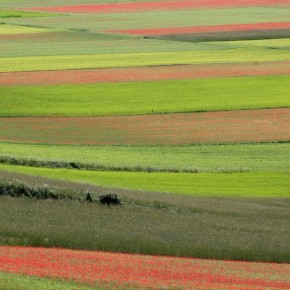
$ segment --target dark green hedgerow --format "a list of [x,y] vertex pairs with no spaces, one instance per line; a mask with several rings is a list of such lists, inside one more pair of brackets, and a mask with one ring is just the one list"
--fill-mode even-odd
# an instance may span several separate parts
[[59,200],[63,199],[78,200],[85,200],[84,194],[82,193],[78,196],[62,189],[53,188],[45,184],[43,186],[37,185],[33,185],[22,182],[18,180],[7,180],[0,177],[0,196],[20,197],[24,197],[38,199],[48,199]]
[[81,192],[77,193],[66,190],[49,187],[48,185],[39,186],[27,184],[17,180],[10,181],[4,179],[0,180],[0,196],[20,197],[24,197],[38,199],[44,199],[60,200],[64,199],[73,200],[84,202],[98,202],[99,204],[114,205],[118,205],[122,204],[121,199],[115,194],[108,193],[104,193],[96,197],[95,194],[88,192]]

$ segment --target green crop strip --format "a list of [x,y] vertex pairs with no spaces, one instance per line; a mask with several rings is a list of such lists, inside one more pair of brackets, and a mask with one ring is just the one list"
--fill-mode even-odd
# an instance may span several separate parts
[[8,25],[0,25],[0,35],[4,35],[19,34],[28,34],[37,33],[50,32],[53,30],[49,29],[42,28],[36,27],[18,26]]
[[61,179],[95,184],[107,187],[112,187],[172,193],[198,196],[257,197],[290,197],[289,191],[290,185],[289,173],[234,173],[230,174],[212,173],[201,173],[197,174],[187,173],[155,173],[133,172],[112,172],[59,169],[37,168],[22,166],[4,165],[0,165],[0,169],[18,173],[33,175],[55,179]]
[[261,61],[275,61],[290,60],[290,52],[286,50],[285,51],[266,49],[248,49],[239,48],[235,49],[212,51],[188,51],[172,52],[140,53],[118,54],[79,55],[73,56],[53,56],[31,57],[0,58],[0,72],[27,71],[54,70],[72,69],[93,68],[135,67],[146,66],[168,65],[189,64],[216,63],[223,63]]
[[0,10],[0,19],[3,18],[33,18],[38,17],[42,18],[43,17],[47,17],[60,16],[60,14],[54,13],[33,12],[27,11],[8,10]]
[[290,76],[264,76],[262,77],[250,77],[203,79],[147,82],[79,85],[45,86],[34,86],[0,87],[0,116],[87,116],[110,115],[125,115],[182,112],[187,112],[244,109],[290,107]]
[[0,160],[4,161],[6,157],[12,163],[22,162],[24,164],[39,164],[39,166],[72,167],[86,168],[104,170],[143,171],[184,171],[186,170],[196,172],[208,171],[219,172],[243,171],[268,172],[281,172],[289,170],[289,164],[288,157],[290,154],[290,144],[282,144],[276,143],[270,144],[247,144],[225,145],[169,146],[73,146],[65,145],[61,146],[47,145],[39,145],[4,143],[0,143]]
[[57,279],[43,278],[39,278],[32,276],[27,276],[2,272],[0,272],[0,284],[2,289],[9,290],[15,290],[13,289],[22,290],[40,290],[38,289],[47,290],[56,290],[54,289],[63,290],[86,290],[99,289],[94,287],[95,288],[85,286],[78,283],[74,283],[73,281],[66,281]]

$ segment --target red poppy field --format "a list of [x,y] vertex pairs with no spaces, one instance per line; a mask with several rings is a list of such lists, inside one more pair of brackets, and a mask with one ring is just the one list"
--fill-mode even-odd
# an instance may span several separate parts
[[271,289],[289,289],[290,285],[289,273],[290,269],[288,264],[274,264],[246,262],[224,261],[163,257],[110,253],[57,249],[10,247],[2,247],[0,249],[0,270],[14,273],[44,277],[70,279],[90,285],[115,285],[111,288],[116,288],[121,286],[126,287],[158,289],[166,287],[170,287],[186,289],[260,289],[264,288]]
[[75,70],[48,71],[32,72],[0,73],[0,86],[27,85],[60,84],[77,84],[96,83],[119,82],[149,81],[162,80],[169,80],[201,78],[218,77],[228,77],[268,75],[285,75],[290,74],[290,62],[262,62],[260,63],[249,63],[221,64],[183,65],[164,67],[165,66],[129,68],[107,69]]
[[117,0],[58,0],[0,0],[0,113],[0,220],[0,290],[139,289],[232,289],[243,290],[290,289],[290,192],[287,176],[290,170],[285,156],[290,156],[290,82],[290,0]]

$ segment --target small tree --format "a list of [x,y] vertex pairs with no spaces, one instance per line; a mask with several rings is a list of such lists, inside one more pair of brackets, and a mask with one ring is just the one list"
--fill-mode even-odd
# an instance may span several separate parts
[[87,202],[93,202],[93,199],[90,193],[88,191],[85,198],[86,203]]
[[120,199],[117,195],[117,194],[106,193],[99,196],[99,202],[100,204],[104,204],[105,206],[105,204],[109,207],[111,205],[121,205],[122,203]]

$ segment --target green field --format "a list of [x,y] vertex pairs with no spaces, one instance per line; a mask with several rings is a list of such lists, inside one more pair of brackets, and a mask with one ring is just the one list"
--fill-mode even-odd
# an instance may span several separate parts
[[[121,115],[147,114],[158,113],[205,111],[222,110],[289,107],[290,103],[290,93],[289,88],[290,76],[264,76],[259,77],[217,78],[207,79],[143,82],[101,84],[72,85],[50,86],[28,86],[0,87],[0,116],[49,116],[53,115],[76,116]],[[81,95],[82,103],[78,102]]]
[[[209,26],[233,24],[244,24],[274,22],[288,22],[290,7],[250,7],[240,8],[218,9],[203,9],[163,11],[149,11],[142,13],[115,13],[109,14],[105,13],[91,14],[69,14],[69,16],[47,17],[40,20],[36,19],[15,18],[7,19],[7,23],[12,24],[17,24],[44,25],[42,26],[58,29],[67,29],[76,28],[86,30],[92,32],[104,32],[110,30],[133,29],[156,28],[178,27],[201,26]],[[40,6],[46,5],[42,3]]]
[[43,28],[32,27],[22,26],[18,26],[6,25],[0,24],[0,35],[4,35],[19,34],[26,34],[37,33],[50,32],[51,30]]
[[[51,13],[35,12],[25,11],[7,10],[0,10],[0,19],[3,18],[24,18],[42,17],[47,17],[56,16],[60,14]],[[0,2],[1,4],[1,0]]]
[[159,194],[154,192],[154,197],[151,196],[151,202],[141,202],[126,203],[120,207],[110,207],[72,201],[56,201],[1,197],[0,208],[1,227],[0,244],[13,245],[55,247],[135,253],[178,256],[263,261],[289,262],[289,210],[289,199],[271,199],[215,198],[183,196],[182,205],[176,205],[179,201],[178,195],[174,195],[170,202],[158,202]]
[[0,72],[53,70],[72,69],[97,68],[132,67],[151,66],[163,65],[215,63],[239,63],[257,61],[255,62],[268,61],[290,61],[290,52],[286,50],[254,49],[237,48],[229,50],[197,51],[161,52],[151,53],[110,54],[83,55],[69,56],[60,56],[24,57],[0,58]]
[[149,170],[154,171],[166,171],[170,170],[183,171],[189,170],[196,171],[224,172],[239,171],[274,172],[284,172],[289,171],[289,164],[288,157],[290,153],[290,148],[289,144],[246,144],[224,145],[168,146],[73,146],[66,145],[60,146],[49,145],[0,143],[0,159],[4,157],[9,157],[15,163],[12,159],[20,160],[24,163],[28,164],[31,160],[42,161],[42,166],[71,166],[68,163],[74,162],[80,167],[105,170],[145,171]]
[[[37,39],[29,37],[20,39],[14,39],[13,41],[5,39],[1,39],[0,53],[4,57],[31,56],[75,55],[108,54],[156,52],[166,52],[209,50],[232,48],[225,43],[216,44],[208,43],[194,43],[170,41],[165,41],[154,39],[146,39],[137,37],[113,34],[97,33],[83,32],[72,29],[73,30],[57,32],[55,29],[53,33],[39,35]],[[112,42],[116,44],[112,47]]]
[[264,40],[265,39],[275,39],[286,38],[286,39],[290,37],[290,29],[278,29],[274,30],[270,29],[267,30],[242,31],[238,33],[238,37],[236,31],[231,31],[223,32],[221,31],[209,33],[189,33],[173,34],[175,33],[153,37],[154,38],[172,41],[185,42],[192,42],[196,43],[205,42],[221,42],[232,41],[252,40],[256,41],[260,39]]
[[290,197],[289,192],[290,184],[289,173],[230,173],[226,174],[222,173],[200,173],[196,174],[188,173],[159,173],[137,172],[92,171],[61,169],[37,168],[22,166],[17,166],[0,164],[0,169],[12,172],[28,174],[47,178],[68,180],[100,185],[100,186],[121,188],[138,190],[164,192],[190,195],[197,196],[215,196],[220,197],[224,196],[233,197]]
[[[194,196],[151,192],[146,193],[137,191],[125,191],[110,189],[119,195],[125,203],[119,207],[109,207],[91,203],[83,203],[66,200],[59,201],[1,197],[0,210],[1,225],[0,238],[0,244],[17,245],[25,245],[111,251],[150,254],[230,259],[267,261],[288,262],[289,258],[287,245],[289,238],[288,224],[289,216],[289,199],[265,198],[218,197]],[[10,174],[1,171],[1,175],[11,179],[15,178],[26,182],[75,191],[87,191],[101,193],[106,192],[106,188],[102,188],[81,183],[65,182],[26,175]],[[16,214],[10,215],[11,210]]]
[[2,272],[0,272],[0,280],[1,286],[3,290],[40,290],[38,289],[47,290],[56,290],[54,289],[63,290],[80,290],[101,289],[110,289],[103,287],[91,287],[68,281],[56,279],[42,278],[38,278],[33,276],[29,276],[13,274]]
[[[277,39],[271,39],[253,40],[235,41],[231,41],[225,42],[229,45],[237,46],[242,47],[256,47],[254,46],[261,47],[278,48],[285,49],[289,49],[290,45],[290,38],[283,38],[279,39],[275,38]],[[219,42],[215,43],[217,44],[217,45],[221,43]],[[215,42],[211,43],[214,44],[214,43]]]

